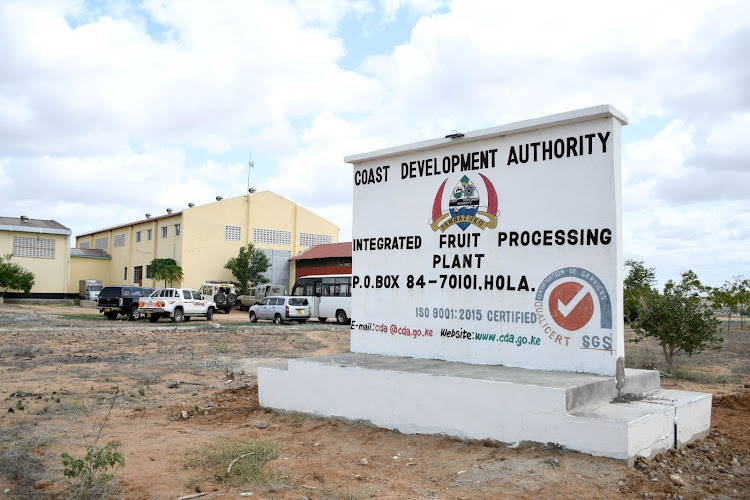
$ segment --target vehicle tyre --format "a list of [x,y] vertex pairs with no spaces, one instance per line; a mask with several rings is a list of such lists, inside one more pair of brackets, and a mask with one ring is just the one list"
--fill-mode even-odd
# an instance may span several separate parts
[[227,303],[231,306],[233,307],[237,302],[237,295],[231,293],[227,295]]
[[327,320],[327,318],[325,317],[317,317],[318,321],[322,323],[322,322],[326,322]]
[[278,325],[281,325],[283,322],[281,315],[277,314],[276,314],[274,318],[274,323]]
[[135,307],[131,307],[128,313],[127,317],[128,321],[136,321],[140,319],[141,319],[141,314],[137,306],[133,306]]
[[347,324],[348,320],[346,313],[342,310],[338,310],[336,314],[336,320],[338,324],[342,325]]
[[217,305],[221,306],[225,305],[226,301],[226,297],[223,293],[219,293],[214,296],[214,301]]
[[191,316],[184,316],[184,321],[187,322],[191,320]]
[[118,314],[116,311],[112,311],[108,312],[105,312],[104,315],[108,320],[114,320],[117,318]]
[[159,320],[161,315],[159,314],[151,314],[148,318],[151,323],[155,323]]
[[212,307],[209,307],[207,313],[206,312],[206,317],[208,321],[212,321],[213,320],[214,310]]
[[178,308],[176,308],[173,313],[171,320],[174,323],[181,323],[184,319],[184,314],[182,309]]
[[256,315],[254,311],[250,311],[249,316],[250,322],[254,323],[257,322],[257,319]]

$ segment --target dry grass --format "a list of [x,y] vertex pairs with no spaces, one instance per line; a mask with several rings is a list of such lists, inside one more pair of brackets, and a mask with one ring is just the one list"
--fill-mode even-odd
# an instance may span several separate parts
[[342,486],[337,487],[327,486],[320,492],[321,496],[317,498],[324,500],[361,500],[367,496],[365,495],[351,491],[347,488]]
[[277,443],[272,441],[245,441],[227,438],[213,443],[209,446],[188,453],[185,460],[185,468],[190,469],[195,469],[199,474],[193,477],[186,486],[193,490],[205,481],[209,480],[231,486],[261,485],[272,491],[277,491],[288,486],[287,478],[264,470],[265,465],[279,456],[279,447]]
[[[724,339],[722,347],[719,351],[711,350],[704,351],[691,356],[682,354],[675,357],[673,365],[672,374],[675,378],[703,384],[734,383],[745,378],[750,372],[750,330],[746,329],[742,331],[738,329],[726,332],[726,321],[720,327],[720,334]],[[625,363],[628,368],[666,370],[666,365],[661,347],[656,339],[645,339],[638,343],[630,342],[636,336],[627,324],[625,328],[626,348]]]
[[56,437],[46,433],[37,436],[31,435],[34,425],[23,421],[15,425],[0,428],[0,476],[16,481],[17,487],[14,492],[20,498],[41,498],[41,494],[33,490],[33,485],[39,480],[49,477],[50,473],[46,468],[44,462],[35,455],[34,451],[52,445],[57,441]]

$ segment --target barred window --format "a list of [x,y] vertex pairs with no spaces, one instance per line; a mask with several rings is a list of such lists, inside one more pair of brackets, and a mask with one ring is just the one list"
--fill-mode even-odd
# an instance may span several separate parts
[[15,256],[45,258],[54,258],[54,239],[22,237],[14,237],[13,254]]
[[162,227],[161,228],[161,236],[162,238],[166,238],[168,236],[167,232],[167,228],[168,227],[164,226]]
[[108,237],[97,238],[95,241],[95,249],[101,249],[105,250],[108,249],[109,245],[109,237],[107,236]]
[[291,245],[291,231],[258,228],[254,228],[253,237],[254,242],[287,245]]
[[124,247],[125,245],[125,234],[119,234],[114,236],[114,247]]
[[239,241],[241,238],[241,226],[234,226],[226,225],[225,228],[225,240],[234,240]]
[[152,229],[148,229],[147,232],[147,240],[150,241],[152,240]]
[[142,266],[137,266],[133,268],[135,269],[133,274],[134,278],[134,283],[139,283],[142,279],[142,273],[143,269]]
[[84,242],[80,242],[79,244],[79,248],[82,249],[90,249],[90,241],[86,241]]
[[141,231],[137,231],[135,234],[135,238],[136,242],[137,243],[141,241]]
[[175,232],[175,236],[180,236],[181,232],[181,225],[179,224],[175,224],[174,230]]
[[299,246],[311,247],[322,244],[328,244],[332,243],[332,236],[330,235],[316,234],[300,232],[299,237]]
[[146,278],[150,279],[151,277],[151,267],[152,266],[148,265],[146,267]]

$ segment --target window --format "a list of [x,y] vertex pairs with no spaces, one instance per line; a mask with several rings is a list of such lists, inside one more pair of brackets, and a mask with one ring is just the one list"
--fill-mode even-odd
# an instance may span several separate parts
[[148,229],[147,232],[147,240],[150,241],[152,240],[152,229]]
[[135,239],[136,243],[141,242],[141,231],[137,231],[135,234]]
[[167,228],[168,227],[164,226],[161,229],[161,236],[162,238],[166,238],[167,236]]
[[234,226],[226,225],[225,228],[225,240],[234,240],[239,241],[241,238],[241,226]]
[[114,247],[124,247],[125,245],[125,234],[119,234],[114,236]]
[[54,258],[54,239],[22,237],[14,237],[13,251],[13,255],[25,257],[48,258]]
[[85,241],[87,242],[80,242],[79,247],[81,249],[90,249],[90,241]]
[[104,250],[108,249],[109,245],[109,237],[107,236],[108,237],[97,238],[95,241],[95,249],[100,249]]
[[134,283],[140,283],[142,279],[142,275],[143,267],[141,266],[137,266],[135,267],[134,268],[134,274],[133,272],[134,278]]
[[125,267],[124,268],[123,280],[127,280],[128,269],[129,268]]
[[330,235],[316,234],[300,232],[299,237],[299,245],[302,246],[311,247],[322,244],[328,244],[332,243],[332,236]]
[[180,236],[181,232],[181,225],[179,224],[175,224],[174,228],[174,232],[175,236]]
[[149,279],[151,278],[151,272],[150,265],[147,265],[146,268],[146,278]]
[[291,232],[289,231],[268,229],[259,228],[255,228],[253,232],[253,241],[259,243],[267,243],[285,245],[291,245]]

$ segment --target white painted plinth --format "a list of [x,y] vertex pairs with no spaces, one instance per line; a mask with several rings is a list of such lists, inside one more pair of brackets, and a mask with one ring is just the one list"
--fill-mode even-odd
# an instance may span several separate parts
[[632,462],[637,455],[649,457],[673,446],[675,437],[674,421],[677,416],[677,441],[680,446],[706,436],[710,427],[711,395],[684,391],[660,390],[658,371],[626,370],[626,383],[623,393],[644,394],[643,400],[626,403],[610,403],[617,394],[614,377],[451,362],[353,353],[321,357],[291,359],[284,365],[258,368],[259,399],[262,406],[281,410],[370,422],[374,425],[406,433],[442,434],[464,439],[489,440],[512,444],[524,442],[554,442],[573,450]]

